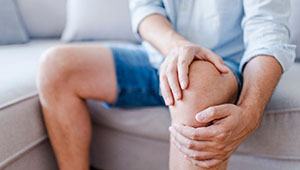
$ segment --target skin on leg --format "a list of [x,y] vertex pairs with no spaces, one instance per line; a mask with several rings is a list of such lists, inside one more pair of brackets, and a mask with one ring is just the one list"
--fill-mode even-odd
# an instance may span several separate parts
[[44,53],[41,60],[37,80],[37,84],[45,122],[48,132],[60,169],[65,170],[89,170],[89,150],[92,130],[91,125],[90,115],[86,106],[85,99],[96,99],[108,102],[114,102],[116,98],[116,79],[113,58],[110,50],[97,45],[66,45],[53,48]]
[[[232,72],[225,74],[220,74],[218,70],[211,63],[203,61],[194,61],[190,67],[189,78],[189,87],[183,91],[183,96],[182,100],[176,101],[174,105],[169,107],[171,113],[172,123],[183,124],[190,126],[196,127],[205,126],[198,123],[195,118],[195,114],[211,106],[217,105],[225,103],[233,103],[236,99],[238,89],[236,79]],[[194,165],[184,157],[184,156],[171,142],[170,147],[170,166],[169,164],[171,170],[198,170],[202,168],[200,168]],[[225,162],[218,167],[212,169],[226,169],[227,162]]]

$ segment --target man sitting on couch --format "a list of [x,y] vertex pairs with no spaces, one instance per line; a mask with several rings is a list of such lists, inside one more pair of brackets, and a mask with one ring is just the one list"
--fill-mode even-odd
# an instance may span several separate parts
[[45,53],[41,61],[37,83],[45,120],[50,139],[56,155],[60,169],[67,170],[87,170],[89,166],[89,150],[92,132],[90,116],[84,99],[93,99],[102,100],[112,107],[128,107],[157,106],[168,105],[172,117],[170,153],[170,169],[226,169],[228,159],[243,140],[247,137],[258,127],[264,109],[282,73],[291,66],[295,57],[295,46],[289,44],[289,32],[287,25],[290,9],[290,2],[279,0],[212,0],[208,1],[192,0],[131,0],[130,5],[132,16],[133,29],[139,39],[143,40],[142,45],[111,46],[91,45],[64,45],[52,48]]

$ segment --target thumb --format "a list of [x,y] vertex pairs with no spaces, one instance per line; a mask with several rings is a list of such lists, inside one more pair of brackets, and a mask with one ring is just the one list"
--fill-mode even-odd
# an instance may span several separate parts
[[229,114],[228,110],[228,106],[226,105],[221,105],[217,106],[213,106],[206,109],[198,113],[197,113],[195,117],[198,122],[206,124],[212,122],[212,121],[221,119],[228,116]]

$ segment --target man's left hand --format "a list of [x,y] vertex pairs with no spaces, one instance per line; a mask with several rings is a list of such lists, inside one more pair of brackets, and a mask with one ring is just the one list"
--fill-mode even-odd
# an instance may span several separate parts
[[248,136],[255,130],[260,122],[260,113],[254,113],[249,110],[233,104],[222,104],[224,105],[215,106],[207,108],[196,115],[196,120],[202,124],[206,124],[209,126],[194,128],[189,126],[178,124],[172,125],[170,128],[171,136],[171,140],[184,155],[189,160],[195,165],[202,167],[213,167],[227,160],[242,142]]

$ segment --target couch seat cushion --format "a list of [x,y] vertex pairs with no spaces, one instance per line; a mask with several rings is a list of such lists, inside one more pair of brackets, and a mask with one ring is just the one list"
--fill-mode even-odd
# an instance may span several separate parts
[[0,169],[1,169],[10,165],[34,149],[47,140],[47,136],[43,125],[40,108],[34,81],[37,63],[39,56],[44,50],[52,45],[57,43],[57,41],[36,41],[28,44],[7,46],[0,46],[0,61],[1,65],[0,70],[0,132]]
[[[284,74],[270,102],[267,107],[261,126],[246,142],[242,144],[238,150],[238,152],[268,157],[281,158],[293,158],[300,159],[300,138],[299,134],[300,126],[300,80],[298,79],[300,72],[300,63],[296,63],[289,71]],[[167,141],[168,139],[168,127],[170,124],[170,119],[167,107],[147,108],[124,109],[118,108],[114,108],[108,110],[103,108],[100,101],[89,101],[91,111],[93,114],[94,120],[97,124],[113,128],[124,132],[155,139]]]
[[30,94],[36,93],[35,82],[35,75],[39,58],[42,52],[51,46],[58,43],[58,41],[52,40],[46,41],[34,41],[27,44],[20,45],[0,46],[0,57],[1,62],[0,73],[0,84],[1,82],[0,89],[0,105],[5,105],[16,99],[21,98]]

